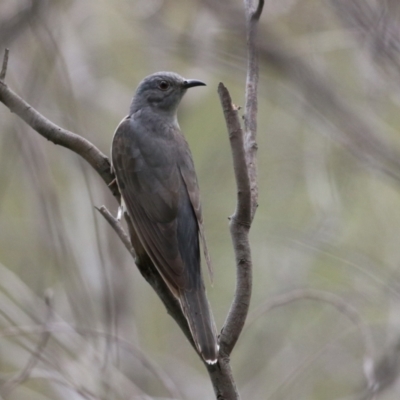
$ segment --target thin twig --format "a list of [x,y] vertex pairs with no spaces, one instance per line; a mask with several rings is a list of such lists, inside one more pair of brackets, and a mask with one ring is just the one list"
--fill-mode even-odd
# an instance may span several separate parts
[[4,82],[6,76],[8,64],[9,54],[9,50],[7,47],[4,52],[3,62],[2,64],[2,68],[0,74],[0,81],[3,82]]
[[129,237],[123,228],[120,222],[115,218],[113,216],[107,208],[103,205],[100,207],[95,207],[103,216],[113,229],[116,233],[126,248],[134,259],[136,259],[136,254],[134,249],[129,238]]
[[16,388],[20,385],[24,383],[29,377],[32,371],[40,359],[43,352],[51,336],[51,333],[48,327],[50,324],[53,317],[52,297],[53,297],[52,291],[48,290],[45,294],[45,302],[47,310],[45,320],[43,325],[43,329],[40,340],[24,368],[20,372],[5,383],[1,389],[1,394],[4,399]]

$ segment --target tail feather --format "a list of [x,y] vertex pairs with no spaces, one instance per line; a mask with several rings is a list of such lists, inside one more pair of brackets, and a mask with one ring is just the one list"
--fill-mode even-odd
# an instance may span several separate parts
[[180,300],[182,308],[190,328],[194,342],[199,352],[206,363],[213,364],[217,362],[218,354],[217,333],[215,323],[210,310],[210,306],[206,297],[205,291],[203,287],[202,287],[188,291],[183,290],[180,294]]

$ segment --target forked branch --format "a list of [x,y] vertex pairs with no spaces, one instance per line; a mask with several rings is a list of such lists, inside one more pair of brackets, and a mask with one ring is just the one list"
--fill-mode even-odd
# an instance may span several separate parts
[[257,126],[257,96],[258,74],[257,39],[257,25],[262,12],[264,1],[260,0],[256,9],[253,11],[252,0],[245,0],[245,5],[247,24],[247,36],[248,58],[245,101],[244,132],[241,126],[237,107],[233,103],[228,90],[221,82],[218,91],[225,118],[230,140],[237,190],[237,205],[235,213],[231,218],[230,229],[233,246],[235,252],[237,281],[234,299],[223,328],[220,339],[221,351],[221,356],[229,356],[235,345],[243,328],[249,310],[252,288],[252,269],[251,252],[248,234],[257,207],[258,195],[256,160],[257,146],[256,142]]

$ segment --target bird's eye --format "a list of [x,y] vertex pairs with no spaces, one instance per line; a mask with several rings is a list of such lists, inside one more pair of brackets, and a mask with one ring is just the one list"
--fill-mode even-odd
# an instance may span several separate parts
[[167,90],[170,86],[169,82],[168,82],[164,80],[160,81],[159,85],[158,85],[161,90]]

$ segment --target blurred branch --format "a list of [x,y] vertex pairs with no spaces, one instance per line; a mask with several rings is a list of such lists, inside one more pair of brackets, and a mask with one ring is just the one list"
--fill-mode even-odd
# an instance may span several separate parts
[[10,43],[18,36],[27,28],[31,26],[32,20],[36,19],[45,8],[47,11],[50,4],[42,0],[28,0],[23,8],[21,9],[12,16],[5,19],[0,20],[0,46],[1,48],[4,44],[10,47]]
[[300,300],[313,300],[323,302],[332,305],[341,313],[348,317],[350,321],[354,323],[358,329],[363,342],[365,351],[363,370],[369,387],[373,386],[375,381],[374,366],[374,358],[375,350],[371,332],[361,317],[358,311],[342,298],[332,293],[314,289],[297,289],[284,294],[278,295],[268,300],[261,304],[250,314],[246,325],[246,329],[264,315],[275,308],[281,307]]
[[337,92],[333,83],[314,69],[292,50],[287,51],[280,45],[280,40],[270,32],[266,31],[262,35],[271,39],[263,42],[260,48],[260,58],[290,80],[299,90],[312,108],[315,115],[325,123],[329,122],[330,128],[334,127],[338,129],[329,129],[330,134],[333,139],[339,142],[366,165],[383,173],[393,178],[400,184],[400,154],[399,150],[390,145],[379,132],[375,131],[370,121],[359,114],[350,103]]
[[48,328],[53,316],[52,297],[52,292],[48,291],[45,294],[45,302],[47,311],[45,320],[43,325],[43,329],[41,333],[41,337],[37,346],[24,368],[15,376],[9,380],[4,383],[0,390],[1,396],[5,399],[10,395],[12,391],[22,384],[28,379],[32,371],[40,359],[43,352],[51,336],[51,332]]
[[52,322],[48,324],[46,328],[40,325],[24,326],[14,326],[0,330],[0,337],[12,337],[20,335],[33,334],[31,333],[44,335],[43,334],[47,331],[51,333],[55,339],[58,339],[57,334],[60,333],[68,333],[72,332],[77,333],[83,337],[89,336],[91,340],[98,337],[102,337],[113,342],[119,346],[125,351],[130,353],[142,362],[144,367],[156,377],[164,386],[172,397],[178,399],[183,398],[183,396],[176,384],[172,379],[170,375],[138,347],[121,337],[110,333],[84,327],[70,325],[64,321],[62,322]]
[[[260,61],[276,70],[282,77],[288,79],[298,90],[307,102],[316,117],[329,126],[328,131],[332,139],[340,143],[367,166],[387,175],[400,183],[400,150],[387,141],[366,117],[361,115],[337,90],[333,81],[322,75],[306,61],[293,49],[283,44],[285,40],[263,25],[258,28],[258,35],[264,39],[258,42],[258,53]],[[239,40],[246,36],[246,27],[242,20],[241,10],[227,1],[200,0],[204,5],[209,8],[225,27],[236,34]]]
[[329,0],[330,3],[345,26],[351,30],[355,35],[356,39],[360,41],[369,52],[372,57],[371,58],[379,63],[390,67],[397,72],[397,78],[400,77],[400,28],[398,22],[400,9],[397,0],[389,1],[368,2],[364,0],[354,0],[350,1],[344,0]]

